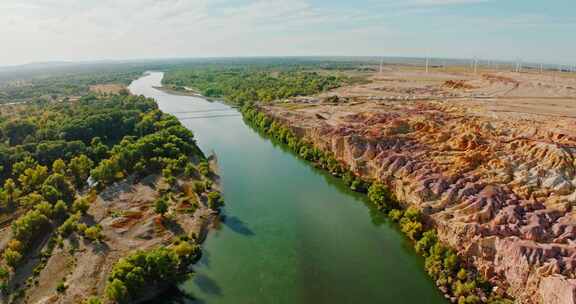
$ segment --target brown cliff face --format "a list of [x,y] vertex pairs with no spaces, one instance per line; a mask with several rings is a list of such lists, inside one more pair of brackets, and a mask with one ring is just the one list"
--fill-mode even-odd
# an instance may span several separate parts
[[263,108],[267,113],[292,128],[297,135],[319,147],[333,152],[338,159],[362,176],[377,179],[387,184],[400,203],[420,208],[429,218],[437,229],[440,238],[452,246],[487,278],[522,303],[576,303],[576,211],[573,206],[576,202],[576,175],[574,155],[576,150],[576,136],[558,128],[551,128],[549,122],[526,119],[500,119],[486,115],[470,115],[469,109],[442,102],[360,102],[331,105],[321,103],[289,106],[277,105]]

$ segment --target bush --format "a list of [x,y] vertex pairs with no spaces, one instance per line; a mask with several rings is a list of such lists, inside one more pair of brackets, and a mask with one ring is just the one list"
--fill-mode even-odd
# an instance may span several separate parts
[[[163,247],[147,251],[138,251],[125,258],[120,259],[114,266],[110,274],[106,288],[106,293],[109,298],[118,302],[122,302],[135,299],[146,288],[162,283],[177,283],[184,279],[187,265],[173,249]],[[183,246],[181,251],[186,252]]]
[[388,213],[388,217],[395,222],[399,222],[403,216],[403,211],[398,209],[393,209]]
[[420,254],[426,256],[427,256],[430,249],[438,240],[437,237],[436,232],[432,230],[430,230],[423,233],[421,239],[416,242],[415,247],[416,251]]
[[401,231],[405,233],[410,239],[415,241],[419,239],[421,235],[423,230],[423,227],[422,223],[416,221],[412,221],[408,218],[405,215],[400,221],[400,225]]
[[102,229],[100,225],[94,225],[96,226],[92,226],[85,229],[84,233],[84,237],[89,240],[92,241],[100,241],[103,237],[101,233]]
[[219,207],[223,205],[223,200],[220,193],[216,191],[213,191],[207,194],[208,201],[208,204],[209,208],[215,210],[219,208]]
[[56,289],[58,293],[64,293],[67,289],[68,288],[64,281],[60,281],[57,285]]
[[167,201],[165,200],[167,199],[163,197],[156,200],[154,206],[154,210],[155,212],[163,217],[168,210],[169,207]]
[[91,297],[89,298],[85,300],[84,300],[83,304],[102,304],[102,302],[99,298],[95,297]]
[[128,290],[126,286],[121,280],[117,279],[113,279],[112,281],[108,283],[105,290],[107,297],[111,299],[120,303],[121,303],[125,302],[128,298],[128,294],[129,296]]
[[368,192],[368,198],[375,204],[380,208],[384,209],[388,208],[389,193],[387,189],[386,189],[384,185],[378,182],[375,182],[369,187]]
[[60,234],[64,237],[66,237],[77,230],[78,221],[80,217],[78,213],[77,215],[70,216],[59,228],[58,230]]
[[87,198],[83,197],[82,197],[75,200],[72,206],[72,211],[75,213],[79,212],[82,214],[86,214],[90,206]]
[[3,257],[7,265],[13,268],[16,268],[21,261],[22,259],[22,254],[19,252],[13,250],[9,248],[4,251],[4,253]]

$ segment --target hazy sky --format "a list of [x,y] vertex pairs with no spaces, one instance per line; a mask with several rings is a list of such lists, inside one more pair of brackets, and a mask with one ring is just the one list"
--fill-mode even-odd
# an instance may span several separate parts
[[563,63],[576,63],[576,0],[290,0],[19,0],[0,0],[0,65],[15,64],[40,61],[149,58],[174,57],[345,55],[429,56],[490,58]]

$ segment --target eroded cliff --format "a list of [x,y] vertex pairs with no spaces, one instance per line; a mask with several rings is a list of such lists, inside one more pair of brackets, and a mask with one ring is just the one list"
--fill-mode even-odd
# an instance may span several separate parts
[[570,130],[576,121],[569,117],[556,116],[549,120],[527,115],[495,115],[477,110],[486,106],[483,102],[411,101],[376,101],[372,98],[355,96],[337,103],[314,101],[282,103],[261,108],[269,115],[289,126],[300,137],[333,154],[359,175],[386,183],[400,203],[420,208],[438,231],[439,237],[454,248],[494,284],[522,303],[576,303],[576,173],[574,156],[576,151],[576,134]]

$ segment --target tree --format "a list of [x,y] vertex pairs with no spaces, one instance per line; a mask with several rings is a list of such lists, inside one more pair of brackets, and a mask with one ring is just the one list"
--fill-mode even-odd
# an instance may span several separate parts
[[108,155],[108,147],[102,143],[100,137],[94,137],[91,142],[90,150],[92,155],[94,159],[98,161],[107,157]]
[[48,168],[45,166],[37,165],[31,168],[26,168],[22,174],[17,178],[20,184],[24,193],[28,193],[39,190],[48,177]]
[[54,161],[52,167],[52,171],[53,173],[57,173],[61,175],[65,175],[66,173],[66,164],[62,159],[58,159]]
[[64,175],[58,173],[54,173],[47,178],[43,185],[43,186],[48,186],[52,187],[57,190],[56,196],[57,194],[57,200],[62,200],[67,203],[72,203],[74,199],[75,195],[75,190],[66,179]]
[[45,227],[49,224],[49,219],[44,215],[37,210],[31,210],[26,213],[12,223],[12,229],[13,237],[18,240],[22,242],[23,247],[27,247],[33,239],[43,232]]
[[78,212],[82,214],[86,214],[90,206],[87,198],[83,197],[81,197],[77,199],[73,202],[72,209],[74,213]]
[[102,238],[103,237],[101,233],[102,229],[100,225],[94,225],[96,226],[92,226],[85,229],[84,234],[85,238],[91,241],[100,241]]
[[3,257],[9,267],[16,268],[22,259],[22,254],[9,248],[4,251],[4,253]]
[[72,158],[69,164],[69,170],[75,185],[77,188],[81,188],[85,185],[87,180],[90,175],[90,171],[95,163],[87,156],[82,154],[73,158]]
[[7,279],[8,279],[8,278],[10,274],[9,270],[4,267],[0,266],[0,280],[3,281]]
[[95,180],[104,184],[109,184],[113,183],[116,179],[120,170],[116,159],[104,159],[98,166],[92,170],[92,175]]
[[15,163],[12,168],[12,175],[17,177],[24,173],[24,171],[28,168],[33,168],[37,166],[38,162],[33,158],[29,156],[26,156],[23,160]]
[[128,298],[128,290],[126,286],[122,281],[118,279],[113,280],[107,284],[105,292],[106,292],[107,297],[114,301],[121,303],[125,302]]
[[4,191],[3,191],[1,196],[3,203],[4,206],[9,209],[13,209],[16,205],[16,200],[19,196],[20,195],[20,191],[16,188],[16,186],[14,182],[11,178],[9,178],[5,181],[4,186]]
[[173,250],[179,257],[184,258],[190,258],[197,253],[198,249],[197,246],[195,246],[186,241],[182,241],[175,245],[174,244]]
[[369,187],[368,192],[368,196],[370,200],[380,208],[384,208],[388,207],[387,204],[389,195],[388,191],[383,184],[382,184],[378,182],[375,182]]
[[219,207],[223,205],[223,201],[220,193],[216,191],[212,191],[207,194],[209,208],[213,209],[214,210],[218,209]]
[[164,217],[165,213],[167,212],[169,207],[165,198],[163,197],[155,201],[154,209],[157,214],[161,215],[161,217]]
[[38,210],[40,213],[48,218],[52,218],[54,212],[53,207],[53,205],[48,202],[44,201],[35,206],[35,210]]
[[95,297],[91,297],[87,299],[82,303],[85,304],[102,304],[102,302],[99,298]]
[[56,202],[56,204],[54,206],[54,218],[59,222],[63,222],[61,221],[65,220],[68,215],[68,207],[64,201],[60,200]]
[[9,145],[18,145],[22,143],[26,137],[35,133],[36,129],[36,125],[26,120],[14,120],[5,124],[3,128],[5,134],[9,139]]
[[72,233],[77,230],[78,221],[79,219],[79,215],[73,215],[68,218],[59,228],[59,232],[63,237],[67,237],[68,236]]

